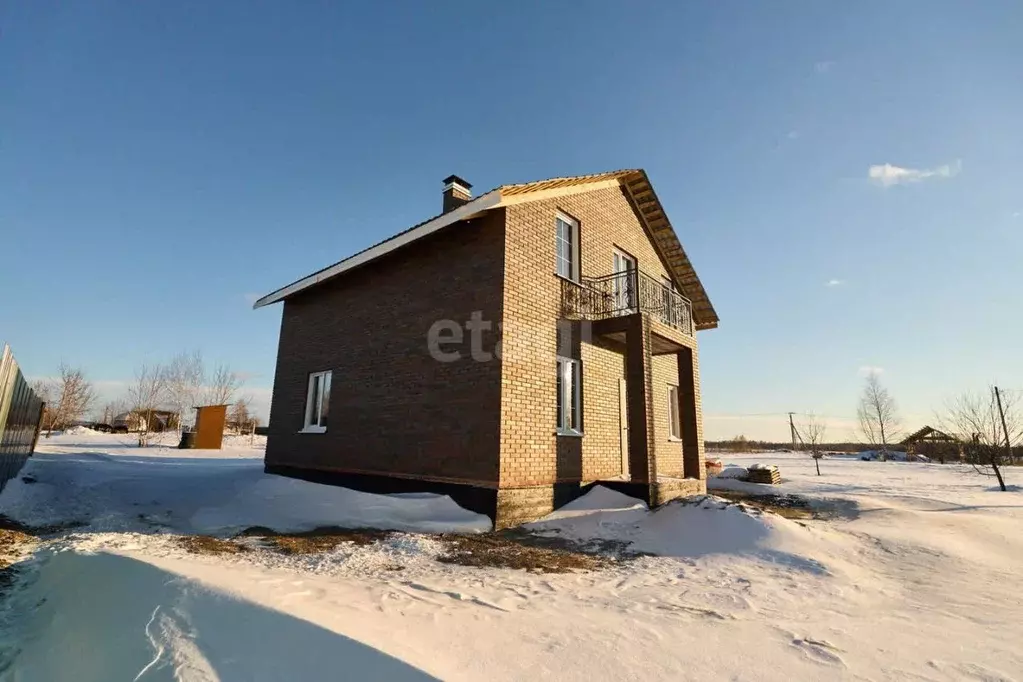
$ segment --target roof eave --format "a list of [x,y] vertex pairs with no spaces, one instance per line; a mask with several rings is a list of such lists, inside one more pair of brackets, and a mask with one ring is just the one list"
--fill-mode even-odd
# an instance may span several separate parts
[[500,205],[501,197],[499,192],[494,190],[394,238],[379,244],[275,291],[257,300],[253,305],[253,309],[258,309],[284,300],[289,297],[317,284],[373,260],[440,229],[461,221],[474,218],[482,213]]
[[519,185],[503,185],[457,208],[273,292],[257,300],[252,309],[258,309],[284,300],[306,289],[387,254],[449,225],[474,218],[491,209],[588,191],[604,186],[621,185],[628,193],[649,234],[664,257],[665,263],[674,274],[683,291],[693,303],[693,317],[698,331],[718,328],[719,318],[658,198],[646,173],[641,168],[587,176],[554,179]]

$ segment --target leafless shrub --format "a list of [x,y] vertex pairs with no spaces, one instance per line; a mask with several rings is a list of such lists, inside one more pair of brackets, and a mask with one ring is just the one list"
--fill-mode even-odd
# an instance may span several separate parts
[[808,447],[812,456],[815,461],[817,475],[821,476],[819,461],[823,455],[821,448],[826,434],[827,428],[826,423],[816,415],[810,414],[801,423],[798,428],[799,435],[804,445]]

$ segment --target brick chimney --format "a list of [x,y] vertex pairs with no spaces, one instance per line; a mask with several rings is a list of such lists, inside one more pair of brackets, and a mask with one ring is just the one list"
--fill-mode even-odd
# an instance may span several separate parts
[[472,200],[471,192],[470,192],[472,185],[456,175],[451,175],[443,180],[444,185],[443,198],[443,212],[448,212]]

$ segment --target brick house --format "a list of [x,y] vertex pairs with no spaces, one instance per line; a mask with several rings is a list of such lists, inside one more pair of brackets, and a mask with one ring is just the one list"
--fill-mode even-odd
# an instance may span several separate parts
[[464,506],[490,515],[499,527],[541,517],[598,481],[652,503],[706,491],[696,331],[717,327],[717,316],[644,171],[623,171],[502,186],[472,199],[470,184],[453,175],[444,181],[443,213],[256,301],[254,308],[284,302],[265,463],[268,472],[378,492],[433,491],[448,494]]

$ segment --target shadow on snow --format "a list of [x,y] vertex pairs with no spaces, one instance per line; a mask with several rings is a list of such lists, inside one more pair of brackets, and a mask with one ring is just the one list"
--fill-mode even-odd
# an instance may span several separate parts
[[197,582],[134,559],[114,554],[82,554],[67,551],[49,553],[28,570],[12,599],[4,623],[8,634],[0,644],[0,679],[75,679],[84,682],[118,680],[258,680],[348,678],[355,679],[432,680],[436,678],[379,650],[309,622],[220,592]]

